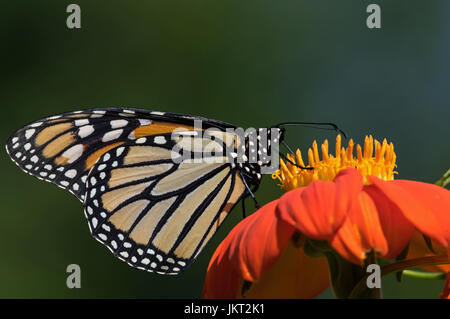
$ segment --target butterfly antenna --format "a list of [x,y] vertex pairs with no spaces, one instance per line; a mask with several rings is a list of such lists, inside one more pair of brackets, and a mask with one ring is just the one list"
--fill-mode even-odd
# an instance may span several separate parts
[[[290,163],[292,165],[297,167],[301,169],[305,169],[310,170],[314,169],[314,167],[304,167],[299,165],[292,161],[283,153],[278,148],[277,150],[279,154],[285,161]],[[283,141],[281,141],[282,145],[283,145],[288,149],[291,154],[295,154],[293,150],[290,148],[288,144]]]
[[287,143],[283,140],[280,142],[284,145],[282,146],[285,146],[291,154],[295,154],[295,153]]
[[301,169],[309,170],[313,170],[315,168],[313,167],[304,167],[299,165],[295,163],[289,159],[288,159],[286,155],[280,152],[279,154],[283,157],[284,160],[288,162],[292,165],[297,167]]
[[285,123],[280,123],[274,126],[278,128],[282,127],[291,126],[302,126],[315,128],[327,130],[333,130],[343,135],[346,140],[347,138],[347,134],[334,123],[322,122],[283,122]]

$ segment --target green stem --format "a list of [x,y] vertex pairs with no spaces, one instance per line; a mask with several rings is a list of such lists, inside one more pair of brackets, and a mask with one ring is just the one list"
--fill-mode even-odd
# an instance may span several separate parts
[[[434,256],[424,257],[413,259],[399,261],[391,264],[386,265],[381,268],[381,277],[391,273],[401,271],[412,268],[435,265],[450,264],[449,256],[445,255],[446,256]],[[366,282],[368,275],[365,275],[354,287],[350,294],[349,293],[349,298],[359,298],[364,294],[367,289]]]
[[450,168],[435,184],[439,186],[444,187],[450,183]]

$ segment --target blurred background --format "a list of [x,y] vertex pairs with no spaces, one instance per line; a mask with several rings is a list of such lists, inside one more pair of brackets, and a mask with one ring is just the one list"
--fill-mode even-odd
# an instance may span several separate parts
[[[386,137],[396,145],[399,178],[435,182],[450,166],[449,125],[450,23],[450,1],[375,1],[382,9],[382,29],[366,28],[366,6],[373,2],[344,0],[300,1],[231,0],[223,1],[162,1],[76,0],[81,8],[81,29],[69,30],[66,26],[68,1],[2,1],[0,16],[1,62],[0,93],[0,139],[3,144],[13,131],[34,120],[57,113],[91,107],[128,106],[201,115],[246,127],[266,126],[284,121],[331,121],[337,123],[359,143],[367,133],[381,140]],[[2,151],[0,155],[1,197],[0,220],[0,298],[199,298],[207,265],[214,250],[227,233],[241,218],[241,208],[236,208],[193,266],[180,276],[162,276],[133,269],[113,256],[107,249],[90,236],[80,202],[70,193],[26,175]],[[437,298],[444,281],[426,281],[407,278],[399,285],[393,275],[383,279],[384,297],[389,298]],[[335,133],[305,128],[293,128],[288,131],[288,142],[292,147],[308,148],[314,139],[334,141]],[[266,175],[256,197],[265,204],[283,193],[275,181]],[[68,289],[66,267],[73,263],[81,265],[81,289]],[[328,290],[320,298],[328,298],[333,296]],[[249,200],[247,210],[253,210]]]

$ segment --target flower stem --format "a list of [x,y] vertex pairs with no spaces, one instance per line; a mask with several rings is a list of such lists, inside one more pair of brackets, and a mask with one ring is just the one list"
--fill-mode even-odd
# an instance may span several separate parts
[[435,184],[439,186],[444,187],[450,183],[450,168]]
[[[328,261],[330,273],[330,278],[332,290],[335,297],[343,299],[348,298],[354,287],[366,273],[366,265],[362,266],[356,265],[348,261],[334,251],[329,251],[324,253]],[[376,289],[364,290],[357,298],[364,298],[377,299],[381,298],[381,289],[374,288]],[[367,263],[376,263],[376,259],[374,254],[370,253],[367,260]]]
[[[424,257],[406,260],[395,262],[391,264],[386,265],[381,268],[381,277],[391,273],[405,270],[411,268],[415,268],[425,266],[446,264],[450,264],[450,260],[448,256],[434,256]],[[347,298],[359,298],[364,294],[367,289],[366,282],[368,276],[366,274],[355,286]]]

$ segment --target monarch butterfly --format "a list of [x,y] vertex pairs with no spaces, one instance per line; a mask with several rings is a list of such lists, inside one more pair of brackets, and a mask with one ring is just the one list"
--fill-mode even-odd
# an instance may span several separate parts
[[[41,119],[23,127],[14,133],[7,142],[6,149],[12,160],[24,171],[40,179],[51,182],[75,195],[82,203],[92,236],[109,248],[114,255],[135,268],[163,274],[177,274],[185,270],[195,259],[232,209],[240,200],[253,195],[260,183],[261,171],[271,163],[249,160],[256,153],[264,157],[274,151],[271,144],[261,145],[261,129],[254,131],[253,138],[249,132],[241,136],[231,132],[236,126],[223,122],[198,116],[130,108],[106,108],[69,112]],[[195,156],[205,152],[204,148],[196,149],[194,145],[203,144],[214,145],[214,154],[222,150],[230,151],[231,157],[217,156],[221,161],[195,161]],[[271,127],[271,141],[282,142],[284,135],[284,125],[305,124],[290,122]],[[334,129],[338,129],[333,123],[305,123],[315,125],[332,125]],[[195,121],[201,121],[202,127],[195,126]],[[205,158],[213,158],[210,151]]]

